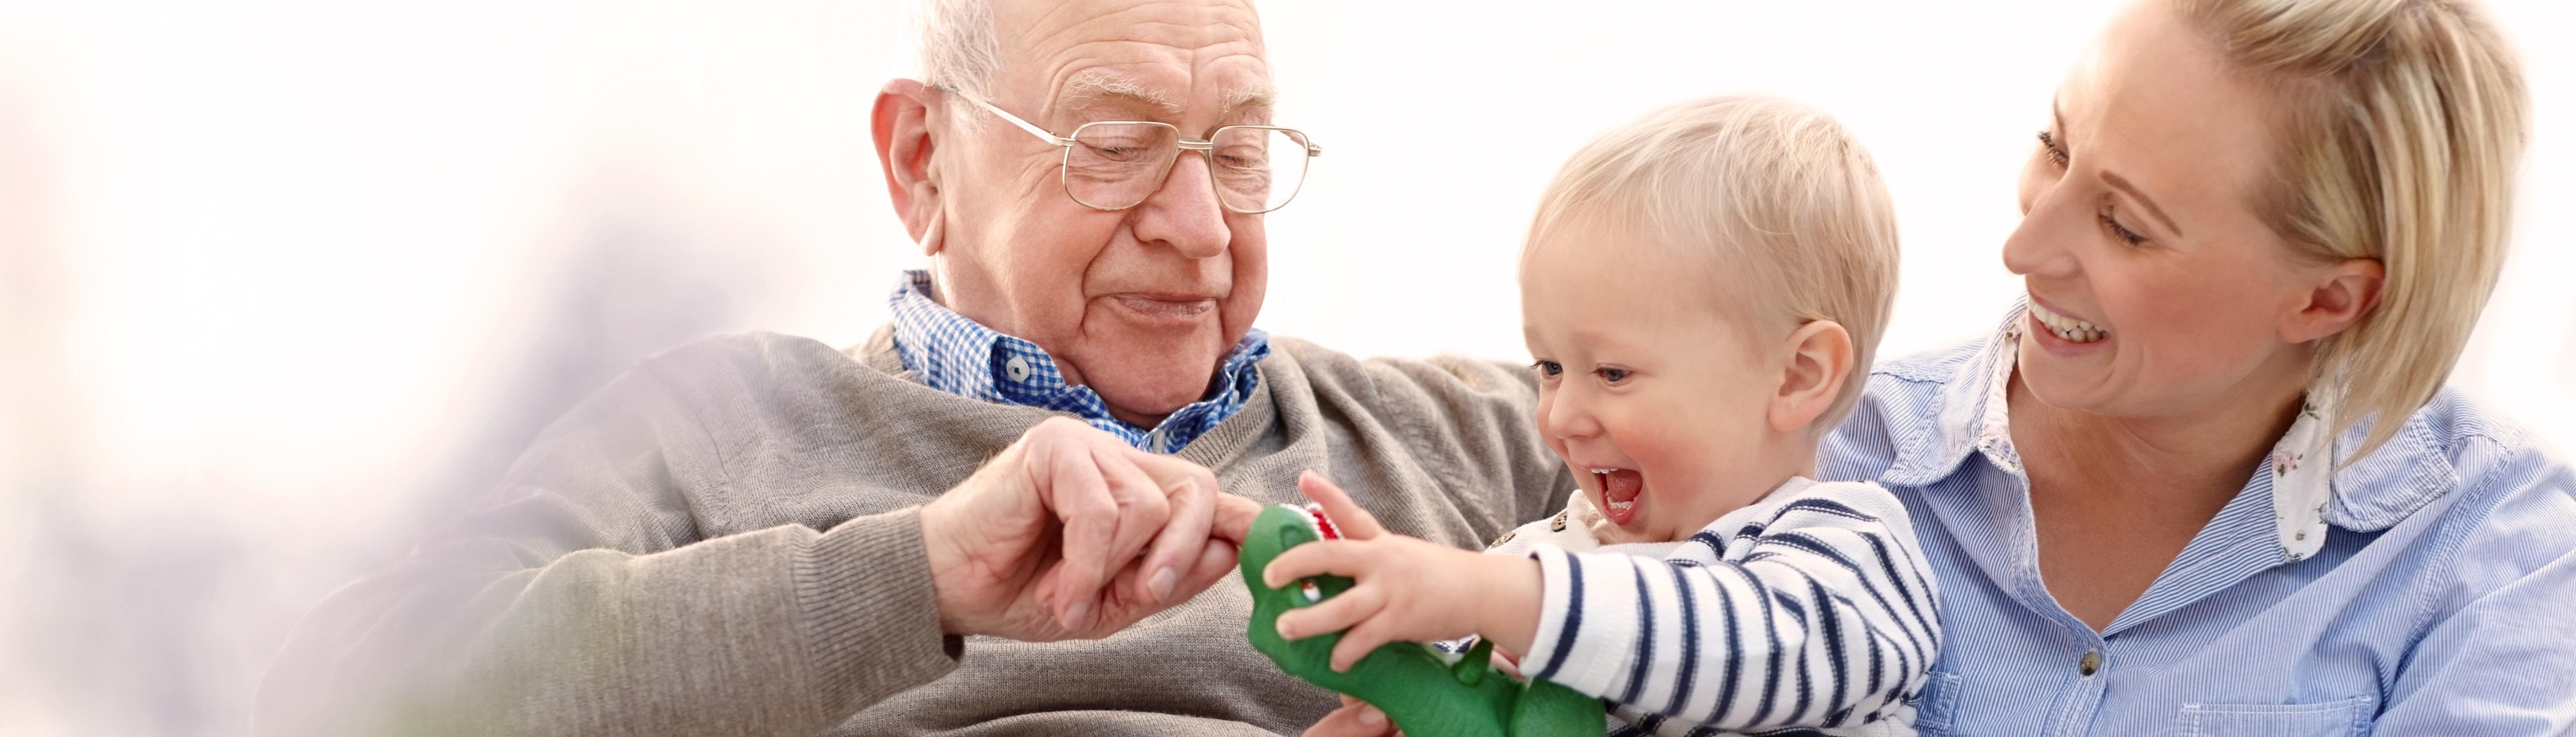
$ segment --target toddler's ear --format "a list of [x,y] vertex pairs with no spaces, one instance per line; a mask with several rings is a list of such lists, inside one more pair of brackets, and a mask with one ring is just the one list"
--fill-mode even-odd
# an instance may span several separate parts
[[1854,348],[1848,332],[1838,323],[1828,320],[1815,320],[1800,326],[1787,337],[1788,359],[1782,373],[1782,381],[1769,406],[1768,423],[1776,433],[1804,432],[1835,403],[1846,378],[1853,369]]

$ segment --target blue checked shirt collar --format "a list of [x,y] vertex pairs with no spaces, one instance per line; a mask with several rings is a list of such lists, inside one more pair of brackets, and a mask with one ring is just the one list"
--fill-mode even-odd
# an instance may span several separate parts
[[1253,365],[1270,354],[1266,334],[1258,329],[1249,330],[1222,362],[1213,383],[1217,391],[1170,414],[1154,428],[1138,428],[1114,417],[1098,394],[1087,386],[1068,386],[1052,357],[1035,343],[994,331],[933,301],[928,271],[907,270],[889,301],[895,330],[895,348],[904,366],[932,388],[973,399],[1069,413],[1146,451],[1174,453],[1239,411],[1259,385],[1259,373]]

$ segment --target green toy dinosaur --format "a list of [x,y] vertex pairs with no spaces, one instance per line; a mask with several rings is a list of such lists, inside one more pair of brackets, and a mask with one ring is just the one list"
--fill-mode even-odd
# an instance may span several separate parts
[[1353,587],[1352,579],[1330,575],[1296,581],[1281,589],[1265,586],[1262,570],[1289,547],[1339,535],[1317,507],[1302,508],[1281,504],[1262,511],[1240,551],[1241,572],[1255,603],[1247,634],[1252,644],[1289,674],[1377,706],[1409,737],[1445,737],[1599,735],[1605,731],[1605,708],[1601,702],[1557,684],[1538,680],[1522,681],[1490,667],[1491,642],[1481,641],[1463,656],[1447,654],[1420,643],[1392,643],[1375,649],[1343,673],[1330,669],[1330,653],[1342,635],[1337,632],[1288,642],[1277,634],[1276,617],[1289,609],[1310,606]]

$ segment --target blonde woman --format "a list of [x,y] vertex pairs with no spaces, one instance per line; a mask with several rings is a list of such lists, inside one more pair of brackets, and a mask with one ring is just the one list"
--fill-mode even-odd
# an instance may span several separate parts
[[1917,714],[1926,735],[2560,735],[2576,722],[2576,504],[2568,465],[2487,408],[2442,387],[2503,264],[2513,183],[2528,124],[2517,61],[2477,6],[2460,0],[2145,0],[2120,16],[2058,90],[2020,184],[2024,220],[2002,248],[2005,266],[2024,278],[2028,296],[1990,340],[1881,365],[1855,418],[1828,441],[1825,476],[1878,480],[1905,498],[1942,585],[1946,643]]
[[[2515,165],[2528,131],[2519,64],[2478,9],[2465,0],[2143,0],[2118,18],[2055,94],[2019,187],[2025,219],[2003,246],[2004,265],[2025,278],[2027,295],[1990,339],[1880,365],[1853,417],[1827,439],[1817,470],[1827,479],[1876,480],[1904,500],[1941,588],[1942,650],[1915,709],[1924,735],[2480,735],[2563,735],[2576,721],[2576,481],[2567,465],[2490,409],[2442,387],[2503,263]],[[1377,716],[1351,705],[1309,734],[1364,734],[1383,729]]]

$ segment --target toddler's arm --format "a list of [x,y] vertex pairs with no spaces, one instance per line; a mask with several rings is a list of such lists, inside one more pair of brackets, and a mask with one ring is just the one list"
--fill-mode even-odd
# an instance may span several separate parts
[[1545,544],[1531,554],[1540,562],[1543,595],[1538,624],[1520,664],[1522,672],[1623,703],[1640,712],[1736,730],[1790,726],[1835,727],[1882,720],[1919,689],[1939,644],[1935,590],[1901,501],[1874,485],[1835,483],[1810,486],[1725,516],[1663,559],[1612,552],[1573,553]]

